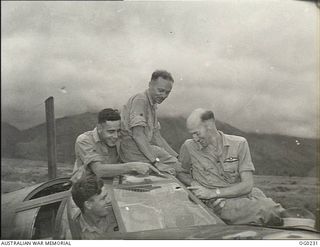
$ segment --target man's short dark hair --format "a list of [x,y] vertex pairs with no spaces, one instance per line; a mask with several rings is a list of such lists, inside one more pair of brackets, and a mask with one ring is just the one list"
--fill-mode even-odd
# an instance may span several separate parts
[[103,123],[107,121],[117,121],[121,119],[120,114],[118,110],[117,109],[108,108],[101,110],[98,114],[98,123]]
[[151,78],[151,82],[152,80],[156,80],[160,77],[166,80],[168,80],[172,82],[174,82],[174,80],[171,74],[168,72],[164,70],[157,70],[153,72]]
[[201,120],[204,121],[211,119],[215,120],[213,119],[215,119],[214,117],[214,113],[212,111],[208,110],[209,111],[205,111],[201,116]]
[[84,202],[89,200],[92,196],[101,194],[101,189],[103,186],[103,181],[96,176],[97,175],[90,175],[92,174],[85,176],[79,180],[75,182],[72,186],[71,193],[73,199],[75,203],[80,209],[83,213],[84,211]]

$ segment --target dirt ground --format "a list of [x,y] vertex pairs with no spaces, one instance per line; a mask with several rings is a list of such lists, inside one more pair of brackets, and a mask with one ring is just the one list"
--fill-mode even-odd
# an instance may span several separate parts
[[[267,196],[272,198],[277,202],[281,203],[285,208],[298,207],[307,209],[313,213],[319,212],[319,204],[317,206],[317,201],[319,202],[319,182],[317,177],[295,177],[273,176],[254,176],[255,186],[264,191]],[[24,187],[30,185],[45,181],[48,179],[47,174],[47,162],[43,161],[35,161],[20,159],[1,159],[1,193],[7,193]],[[73,164],[64,164],[58,163],[58,177],[66,177],[71,175],[73,167]]]
[[[36,161],[21,159],[1,159],[1,193],[5,193],[13,191],[21,188],[48,180],[48,169],[46,161]],[[73,167],[73,164],[66,164],[58,163],[57,166],[58,169],[57,174],[58,177],[66,177],[71,175]]]

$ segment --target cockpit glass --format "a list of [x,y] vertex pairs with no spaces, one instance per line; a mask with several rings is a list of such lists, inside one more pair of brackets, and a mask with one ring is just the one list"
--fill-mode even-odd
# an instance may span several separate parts
[[190,198],[187,191],[178,183],[172,180],[168,180],[150,176],[147,180],[142,183],[135,177],[126,176],[120,185],[113,187],[115,200],[119,209],[121,217],[127,232],[170,228],[218,224],[214,216],[204,209],[202,205]]

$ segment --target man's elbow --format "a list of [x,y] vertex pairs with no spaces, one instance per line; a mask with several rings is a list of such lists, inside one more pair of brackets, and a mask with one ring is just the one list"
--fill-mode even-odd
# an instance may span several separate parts
[[139,143],[142,141],[146,139],[144,133],[143,133],[136,131],[137,132],[133,132],[132,136],[133,140]]
[[100,172],[101,174],[101,169],[99,168],[101,168],[99,164],[94,162],[95,163],[92,163],[88,164],[88,166],[95,175],[99,176]]
[[243,189],[244,194],[248,194],[252,191],[253,187],[253,181],[247,181],[245,182],[244,191]]

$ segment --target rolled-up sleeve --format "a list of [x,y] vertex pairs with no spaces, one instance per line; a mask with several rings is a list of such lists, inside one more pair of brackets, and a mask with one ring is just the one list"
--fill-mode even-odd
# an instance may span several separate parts
[[248,143],[246,139],[245,139],[240,143],[239,148],[239,152],[238,156],[239,158],[239,173],[243,172],[244,171],[250,171],[254,172],[255,170],[251,157],[251,156]]
[[92,140],[91,140],[87,137],[83,136],[79,136],[76,141],[75,146],[75,151],[77,155],[77,156],[82,162],[85,167],[89,164],[93,162],[101,162],[103,161],[103,157],[95,150],[95,146]]
[[137,98],[132,101],[131,109],[129,115],[129,123],[128,125],[130,129],[137,126],[141,126],[146,127],[147,125],[145,107],[145,100],[143,99]]

